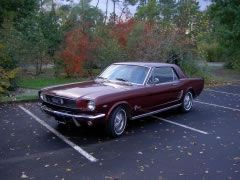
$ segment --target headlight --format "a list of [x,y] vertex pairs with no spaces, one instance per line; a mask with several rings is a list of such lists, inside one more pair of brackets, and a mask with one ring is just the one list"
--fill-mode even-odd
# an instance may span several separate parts
[[87,107],[90,111],[94,111],[95,109],[95,102],[91,100],[90,100],[87,105]]
[[44,101],[45,101],[45,95],[42,93],[40,93],[40,99]]

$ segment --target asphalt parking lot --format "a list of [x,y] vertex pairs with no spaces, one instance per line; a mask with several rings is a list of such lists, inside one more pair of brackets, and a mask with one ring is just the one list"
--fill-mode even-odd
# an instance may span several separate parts
[[96,179],[240,179],[240,83],[209,89],[205,89],[201,95],[195,100],[193,110],[189,113],[183,114],[174,110],[143,119],[133,121],[129,123],[125,134],[121,137],[116,139],[112,139],[106,136],[101,130],[96,128],[82,127],[67,129],[59,128],[54,120],[41,112],[36,103],[14,104],[0,106],[0,136],[1,140],[0,149],[0,179]]

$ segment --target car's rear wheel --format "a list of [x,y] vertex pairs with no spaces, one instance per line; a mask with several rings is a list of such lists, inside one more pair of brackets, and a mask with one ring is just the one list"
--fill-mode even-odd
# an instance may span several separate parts
[[182,102],[181,108],[183,112],[188,112],[192,109],[193,103],[193,96],[191,92],[192,91],[188,91],[184,96]]
[[109,118],[106,129],[108,134],[113,137],[117,137],[123,134],[124,131],[126,127],[127,121],[127,112],[125,108],[121,106],[118,106],[118,107],[114,109]]

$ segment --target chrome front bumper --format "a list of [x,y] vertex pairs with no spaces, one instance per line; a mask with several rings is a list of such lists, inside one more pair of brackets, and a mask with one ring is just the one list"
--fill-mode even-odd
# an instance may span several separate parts
[[58,111],[54,110],[53,110],[49,108],[44,105],[42,105],[40,106],[42,110],[49,114],[55,116],[53,115],[57,116],[69,118],[76,119],[91,120],[93,120],[101,118],[105,116],[105,114],[87,115],[89,114],[72,114]]

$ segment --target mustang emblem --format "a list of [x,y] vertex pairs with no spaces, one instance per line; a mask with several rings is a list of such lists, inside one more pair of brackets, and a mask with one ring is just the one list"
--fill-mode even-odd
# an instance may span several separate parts
[[135,111],[141,109],[141,106],[139,106],[135,105],[134,108]]

